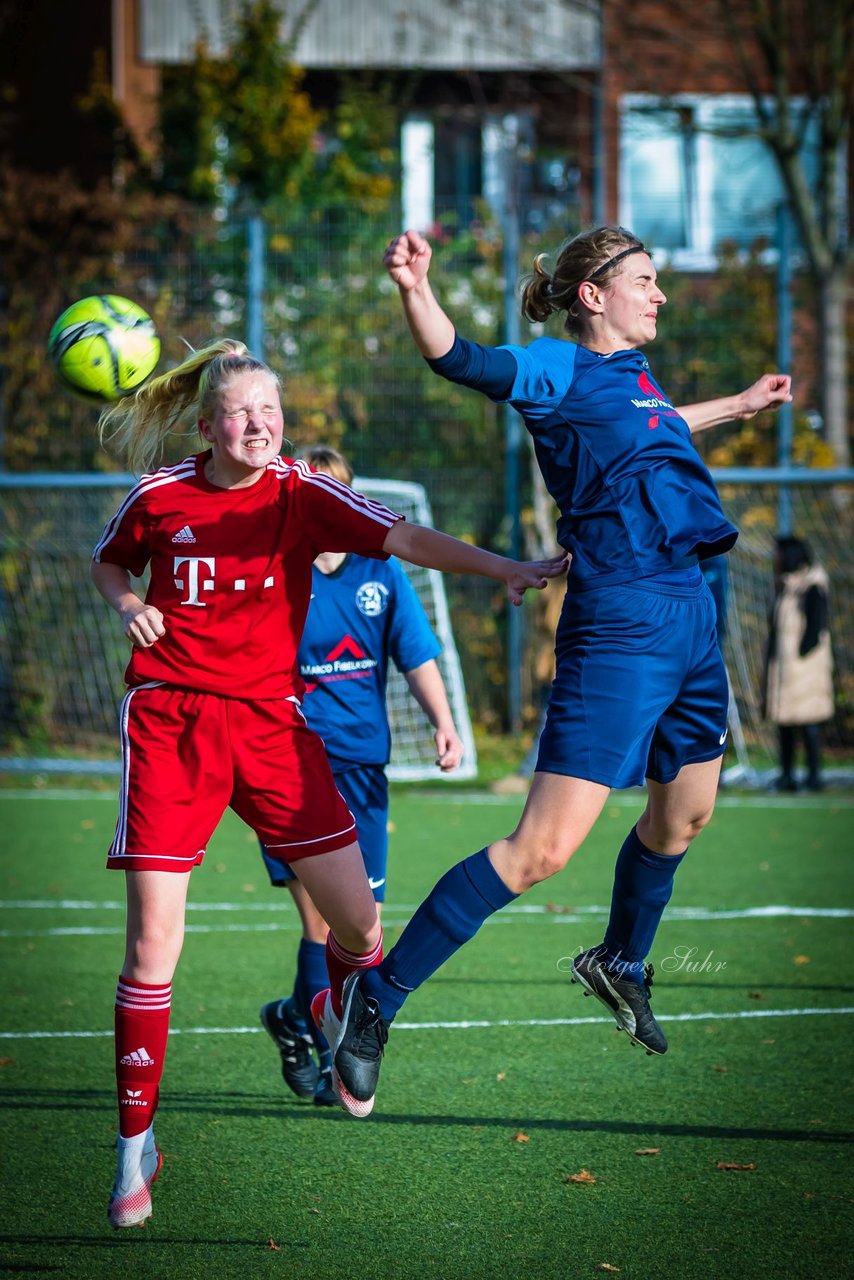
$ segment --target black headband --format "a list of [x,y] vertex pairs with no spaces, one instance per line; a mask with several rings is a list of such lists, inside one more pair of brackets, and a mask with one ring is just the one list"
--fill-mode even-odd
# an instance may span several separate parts
[[638,252],[648,253],[644,245],[640,244],[626,249],[609,259],[585,278],[589,281],[593,280],[602,273],[628,256]]

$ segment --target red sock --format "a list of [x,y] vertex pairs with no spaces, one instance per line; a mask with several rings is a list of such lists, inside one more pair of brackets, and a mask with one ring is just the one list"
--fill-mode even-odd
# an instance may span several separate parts
[[362,954],[349,952],[338,943],[330,929],[326,944],[326,958],[329,975],[333,1010],[339,1018],[342,1013],[341,998],[341,988],[346,977],[352,972],[369,968],[379,964],[383,955],[383,938],[382,931],[376,945],[371,951]]
[[157,1107],[168,1035],[171,1000],[171,984],[149,984],[120,976],[117,987],[115,1013],[115,1054],[120,1133],[122,1137],[131,1137],[145,1131],[152,1122]]

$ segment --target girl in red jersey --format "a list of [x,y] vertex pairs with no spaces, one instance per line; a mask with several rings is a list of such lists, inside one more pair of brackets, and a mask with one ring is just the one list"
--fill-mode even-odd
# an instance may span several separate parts
[[[438,570],[478,574],[505,583],[512,603],[566,569],[565,558],[521,564],[412,523],[301,462],[282,458],[283,425],[280,380],[239,342],[223,340],[189,356],[181,365],[104,411],[100,431],[123,449],[132,468],[144,472],[157,459],[165,438],[192,414],[207,449],[178,463],[143,475],[105,528],[93,554],[92,577],[97,588],[118,614],[132,648],[120,718],[122,761],[119,818],[106,865],[127,873],[127,938],[115,1009],[115,1048],[119,1116],[118,1169],[107,1212],[115,1228],[144,1222],[151,1214],[150,1189],[162,1162],[152,1133],[168,1034],[172,979],[182,946],[189,870],[202,862],[207,842],[228,805],[246,821],[271,854],[291,865],[330,927],[327,956],[334,1001],[347,974],[379,962],[383,937],[350,812],[335,786],[320,738],[309,729],[300,709],[301,683],[296,655],[310,597],[312,562],[321,551],[348,551],[384,558],[391,554]],[[355,1114],[368,1114],[374,1101],[356,1101],[343,1090],[340,1101]],[[130,583],[150,567],[150,584],[143,600]]]

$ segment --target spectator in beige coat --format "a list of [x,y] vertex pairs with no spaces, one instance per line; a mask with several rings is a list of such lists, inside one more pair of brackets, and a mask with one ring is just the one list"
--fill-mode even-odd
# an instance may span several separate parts
[[781,772],[776,784],[779,790],[794,792],[799,787],[793,772],[798,733],[803,737],[807,766],[806,786],[815,792],[822,788],[820,725],[831,718],[834,711],[831,644],[828,623],[828,577],[824,569],[815,563],[808,544],[794,536],[778,537],[775,555],[776,593],[771,613],[765,665],[764,716],[778,727]]

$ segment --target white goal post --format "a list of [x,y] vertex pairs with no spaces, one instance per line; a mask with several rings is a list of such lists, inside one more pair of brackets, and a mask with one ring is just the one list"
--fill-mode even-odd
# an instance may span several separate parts
[[[468,779],[477,777],[476,750],[466,698],[461,665],[453,634],[443,578],[440,573],[401,561],[442,647],[442,652],[437,660],[446,688],[455,724],[464,746],[464,754],[462,764],[452,774],[441,774],[436,765],[432,730],[422,710],[410,693],[406,681],[394,667],[390,667],[387,691],[387,705],[392,732],[392,758],[386,773],[392,781],[421,781],[435,778]],[[433,526],[432,514],[424,487],[414,482],[357,477],[353,481],[353,487],[361,493],[388,506],[414,523]]]

